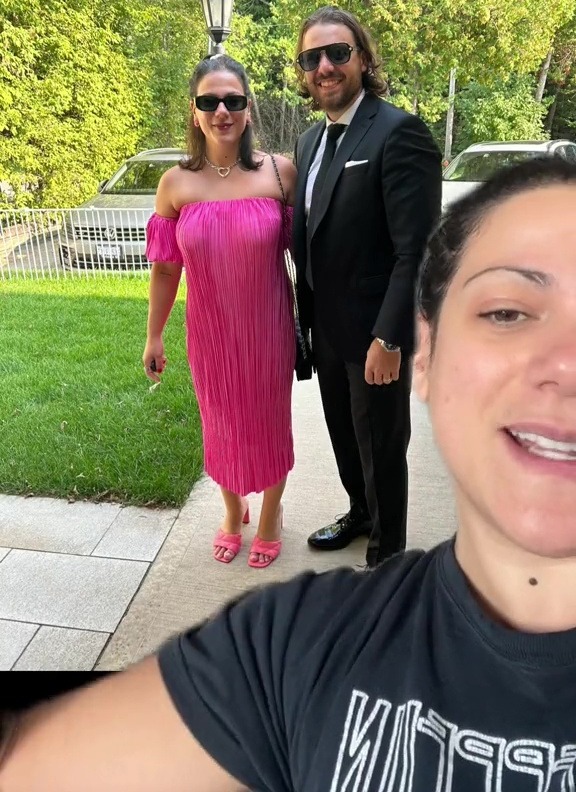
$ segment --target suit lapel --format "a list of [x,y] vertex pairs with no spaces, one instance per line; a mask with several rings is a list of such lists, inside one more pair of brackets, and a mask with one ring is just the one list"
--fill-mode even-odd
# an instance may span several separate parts
[[297,168],[298,170],[298,177],[297,200],[304,200],[307,179],[309,169],[320,142],[321,137],[326,125],[324,120],[318,123],[313,127],[301,158],[298,162]]
[[295,206],[297,210],[294,215],[294,228],[293,230],[295,245],[299,248],[304,245],[304,256],[297,256],[298,263],[303,257],[305,262],[306,239],[307,235],[305,207],[306,185],[308,177],[308,172],[318,147],[323,132],[325,128],[325,121],[321,121],[311,130],[305,145],[303,148],[302,155],[297,164],[298,175],[295,202]]
[[309,238],[311,239],[323,218],[329,206],[336,183],[346,163],[355,149],[359,144],[372,124],[378,109],[376,102],[382,101],[371,95],[367,95],[360,104],[338,148],[326,177],[324,188],[318,205],[315,209],[312,226],[309,230]]

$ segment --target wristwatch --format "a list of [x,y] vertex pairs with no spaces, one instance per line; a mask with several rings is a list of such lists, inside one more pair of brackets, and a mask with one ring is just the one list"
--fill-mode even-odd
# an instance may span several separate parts
[[400,351],[400,346],[390,344],[382,339],[376,337],[376,341],[387,351],[391,352],[395,352]]

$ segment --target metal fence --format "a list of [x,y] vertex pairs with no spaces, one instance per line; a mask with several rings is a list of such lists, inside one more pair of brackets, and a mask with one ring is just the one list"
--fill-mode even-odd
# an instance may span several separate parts
[[107,209],[87,208],[83,209],[58,209],[0,210],[0,279],[25,278],[39,278],[91,277],[102,274],[135,273],[148,274],[149,264],[145,257],[146,224],[154,209]]

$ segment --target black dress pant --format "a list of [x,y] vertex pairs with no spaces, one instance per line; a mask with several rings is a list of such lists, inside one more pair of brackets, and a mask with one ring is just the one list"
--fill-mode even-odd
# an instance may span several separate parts
[[349,496],[351,511],[357,515],[369,517],[372,523],[366,558],[367,564],[372,567],[391,555],[405,549],[408,487],[407,459],[406,455],[411,433],[410,411],[411,359],[402,361],[399,380],[387,385],[369,385],[364,378],[364,365],[344,361],[333,349],[317,322],[313,329],[313,347],[325,417],[342,483]]

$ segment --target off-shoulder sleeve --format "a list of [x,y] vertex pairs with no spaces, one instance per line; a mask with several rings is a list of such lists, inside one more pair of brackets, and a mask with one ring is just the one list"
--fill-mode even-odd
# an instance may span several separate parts
[[154,213],[150,218],[147,224],[146,235],[146,257],[148,261],[153,262],[171,263],[182,264],[183,260],[182,254],[178,245],[176,237],[176,228],[178,218],[169,218]]

